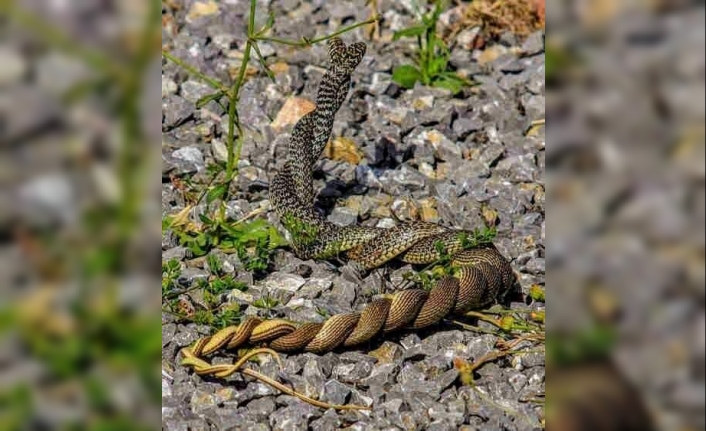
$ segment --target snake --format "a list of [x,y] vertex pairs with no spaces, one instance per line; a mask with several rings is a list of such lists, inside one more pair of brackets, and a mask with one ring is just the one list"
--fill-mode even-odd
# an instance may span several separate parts
[[[324,408],[367,410],[366,406],[332,405],[307,397],[268,377],[242,366],[249,358],[262,353],[276,356],[276,352],[302,352],[325,353],[341,347],[355,346],[400,329],[419,329],[436,324],[447,316],[485,307],[504,296],[516,280],[508,260],[490,243],[477,244],[469,249],[463,237],[472,233],[450,229],[431,223],[418,221],[401,223],[391,228],[352,226],[341,227],[328,221],[314,208],[313,169],[330,136],[335,115],[347,96],[353,71],[363,58],[366,48],[361,42],[346,46],[338,37],[328,41],[330,65],[320,83],[316,98],[316,108],[301,118],[292,129],[288,158],[271,183],[269,195],[275,211],[292,237],[291,248],[300,259],[325,259],[341,254],[366,269],[376,268],[394,259],[411,264],[428,264],[438,261],[444,254],[449,256],[453,274],[440,278],[429,291],[422,289],[407,289],[373,300],[360,311],[335,315],[322,322],[293,322],[283,319],[263,319],[251,316],[236,326],[230,326],[198,340],[190,347],[183,349],[183,365],[191,366],[198,374],[225,378],[235,372],[241,372],[309,403]],[[609,363],[592,363],[553,370],[550,384],[553,402],[547,429],[583,431],[590,429],[652,430],[652,424],[635,391]],[[236,363],[212,365],[201,358],[223,349],[234,349],[245,345],[262,346],[244,354]]]
[[328,221],[314,206],[313,169],[330,138],[335,117],[347,96],[351,85],[351,76],[364,57],[366,45],[360,42],[347,45],[339,38],[328,39],[329,65],[317,88],[315,108],[297,121],[292,130],[289,142],[288,156],[280,170],[274,175],[269,188],[270,203],[291,237],[290,246],[299,259],[326,259],[336,256],[343,256],[366,270],[377,268],[393,260],[416,265],[431,264],[447,256],[450,273],[439,278],[429,290],[418,288],[400,290],[391,295],[373,299],[361,311],[333,315],[323,322],[294,322],[284,319],[263,319],[250,316],[238,325],[230,326],[198,340],[187,351],[189,358],[199,358],[223,349],[234,349],[244,345],[261,345],[278,352],[309,352],[321,354],[343,347],[353,347],[401,329],[417,330],[436,324],[448,316],[486,307],[504,297],[516,280],[510,263],[491,242],[469,244],[468,238],[473,232],[453,229],[425,221],[400,222],[391,228],[371,227],[354,225],[340,226]]

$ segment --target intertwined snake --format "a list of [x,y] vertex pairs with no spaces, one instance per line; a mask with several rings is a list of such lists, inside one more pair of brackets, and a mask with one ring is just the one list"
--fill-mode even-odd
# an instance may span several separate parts
[[423,289],[406,289],[387,297],[375,299],[361,311],[334,315],[322,323],[296,323],[284,320],[263,320],[250,317],[238,326],[228,327],[198,341],[184,352],[188,363],[205,374],[221,375],[234,368],[209,367],[200,358],[221,349],[232,349],[245,344],[266,344],[270,349],[283,352],[303,351],[320,353],[361,344],[374,338],[403,328],[418,329],[432,325],[449,315],[487,306],[506,293],[514,283],[514,274],[508,261],[489,243],[469,248],[466,240],[471,233],[449,229],[442,226],[426,222],[401,223],[389,229],[354,226],[341,227],[328,221],[314,208],[313,169],[330,136],[335,115],[348,93],[352,73],[363,58],[365,45],[358,42],[347,47],[338,37],[329,41],[330,66],[320,83],[316,99],[316,108],[299,120],[292,131],[288,159],[270,184],[270,201],[292,238],[292,247],[296,255],[302,259],[331,257],[340,254],[368,269],[376,268],[393,259],[412,264],[426,264],[436,262],[443,256],[449,256],[452,274],[439,279],[429,292]]

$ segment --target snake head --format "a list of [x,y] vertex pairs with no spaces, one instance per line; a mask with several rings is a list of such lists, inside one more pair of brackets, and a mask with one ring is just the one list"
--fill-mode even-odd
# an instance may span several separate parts
[[361,42],[354,43],[347,47],[340,38],[336,37],[328,40],[329,55],[331,62],[331,69],[335,74],[350,75],[362,60],[366,51],[366,45]]

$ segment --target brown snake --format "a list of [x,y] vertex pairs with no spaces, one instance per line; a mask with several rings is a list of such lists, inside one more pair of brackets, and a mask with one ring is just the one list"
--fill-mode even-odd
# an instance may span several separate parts
[[[239,325],[228,327],[198,341],[184,352],[193,365],[199,358],[222,349],[232,349],[244,345],[264,345],[276,351],[289,352],[301,351],[323,353],[341,347],[351,347],[400,329],[419,329],[435,324],[449,315],[488,306],[508,292],[516,279],[508,261],[489,243],[468,247],[466,240],[471,233],[453,230],[427,222],[401,223],[389,229],[354,226],[340,227],[329,222],[315,209],[312,179],[313,167],[329,139],[335,115],[347,95],[352,72],[362,59],[365,52],[365,44],[358,43],[347,46],[337,37],[329,41],[330,66],[319,86],[316,101],[316,109],[300,119],[293,129],[287,161],[270,184],[270,200],[284,225],[292,235],[292,248],[301,259],[325,258],[344,253],[348,259],[360,264],[366,269],[378,267],[393,259],[412,264],[426,264],[436,262],[444,255],[449,256],[452,273],[438,280],[431,290],[409,289],[396,292],[388,297],[375,299],[361,311],[335,315],[320,323],[296,323],[284,320],[265,320],[250,317]],[[201,373],[208,374],[207,363],[199,362]],[[219,369],[210,373],[218,375]]]

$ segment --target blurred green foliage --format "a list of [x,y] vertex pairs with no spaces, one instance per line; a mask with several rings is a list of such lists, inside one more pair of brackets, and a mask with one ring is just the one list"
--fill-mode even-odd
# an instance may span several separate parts
[[594,324],[579,331],[569,334],[552,333],[547,338],[547,363],[551,363],[552,365],[563,366],[589,361],[593,359],[604,359],[609,356],[617,340],[617,335],[613,326],[604,324]]
[[28,419],[32,416],[34,408],[31,391],[27,385],[15,385],[15,387],[0,389],[0,431],[12,431],[21,429],[25,426]]
[[578,59],[571,53],[567,49],[551,43],[545,45],[545,80],[551,85],[560,80],[562,76],[566,76],[569,68],[576,65],[578,63]]
[[[146,73],[157,57],[160,28],[161,3],[154,1],[140,3],[141,27],[124,31],[125,39],[105,50],[72,38],[50,12],[40,14],[29,11],[30,5],[14,1],[1,1],[0,18],[19,28],[34,41],[36,49],[58,52],[82,63],[90,69],[91,77],[69,89],[60,99],[67,113],[78,104],[84,104],[117,125],[116,151],[108,164],[116,178],[119,191],[117,201],[91,201],[82,206],[79,223],[41,231],[29,229],[24,240],[36,244],[34,251],[46,264],[45,268],[28,261],[35,273],[37,285],[26,287],[21,302],[0,307],[0,338],[11,333],[23,363],[37,364],[42,370],[42,384],[65,385],[82,388],[89,405],[81,418],[48,424],[44,418],[41,426],[69,430],[139,430],[156,429],[157,423],[145,423],[146,415],[124,409],[111,394],[110,387],[117,381],[135,377],[141,386],[131,397],[148,401],[140,409],[158,411],[162,396],[158,370],[161,356],[161,324],[157,308],[150,309],[148,304],[135,304],[121,299],[132,286],[129,276],[135,272],[131,255],[140,239],[137,233],[143,224],[144,187],[141,183],[146,167],[145,149],[151,146],[144,129],[141,105]],[[36,396],[48,388],[22,384],[0,391],[0,430],[33,429],[37,424],[37,412],[46,407],[35,402]],[[72,6],[69,1],[66,6],[68,14]]]

